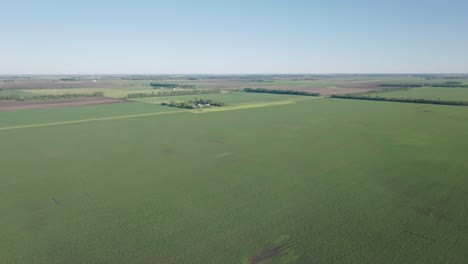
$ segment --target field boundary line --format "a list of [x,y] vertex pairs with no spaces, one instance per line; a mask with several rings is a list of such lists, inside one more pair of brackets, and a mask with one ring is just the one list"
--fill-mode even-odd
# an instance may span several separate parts
[[6,130],[10,130],[28,128],[30,128],[52,126],[71,124],[82,123],[101,121],[114,120],[131,118],[136,117],[155,116],[175,113],[188,112],[187,110],[177,110],[173,111],[159,112],[148,113],[129,115],[116,116],[110,117],[95,118],[87,119],[83,119],[67,121],[54,122],[37,124],[26,125],[14,126],[0,127],[0,131]]
[[307,99],[306,96],[303,97],[305,98],[297,98],[292,101],[300,101],[313,100],[326,98],[326,96],[307,96]]

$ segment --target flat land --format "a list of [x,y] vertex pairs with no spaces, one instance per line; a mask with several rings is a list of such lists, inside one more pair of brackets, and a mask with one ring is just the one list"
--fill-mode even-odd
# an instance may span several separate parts
[[399,80],[399,78],[393,77],[349,76],[326,76],[306,77],[284,76],[278,77],[265,75],[251,76],[232,75],[234,76],[197,76],[196,78],[184,76],[135,76],[131,78],[127,76],[102,76],[98,78],[94,76],[77,76],[66,78],[62,76],[52,76],[34,77],[10,79],[6,77],[3,80],[0,76],[0,89],[7,90],[14,90],[45,94],[81,93],[98,92],[103,92],[106,97],[123,98],[129,93],[150,93],[154,90],[150,83],[192,85],[201,89],[218,89],[231,91],[246,88],[259,88],[318,92],[325,95],[362,92],[383,89],[377,85],[387,80]]
[[139,115],[155,114],[160,112],[177,111],[178,109],[155,104],[133,103],[118,103],[116,104],[110,104],[92,105],[68,107],[56,108],[50,108],[29,110],[7,111],[0,111],[1,123],[0,129],[8,127],[35,125],[66,122],[71,121],[82,121],[106,118],[112,118]]
[[50,108],[66,107],[73,106],[91,105],[110,104],[118,103],[129,102],[129,101],[121,99],[116,99],[104,97],[82,97],[78,98],[57,99],[53,100],[43,100],[21,101],[0,101],[0,111],[11,111],[27,109]]
[[399,98],[422,99],[438,100],[457,101],[468,101],[468,88],[450,87],[423,87],[421,88],[413,88],[406,90],[391,91],[387,92],[375,93],[371,93],[372,96],[376,96],[390,98]]
[[[466,202],[468,198],[468,141],[462,139],[468,137],[468,107],[460,107],[319,98],[303,100],[259,94],[232,93],[217,95],[231,106],[253,106],[249,108],[195,114],[190,111],[161,106],[152,98],[133,103],[0,112],[0,181],[0,263],[352,263],[464,263],[468,257],[468,206]],[[252,107],[256,104],[271,104],[264,107]]]

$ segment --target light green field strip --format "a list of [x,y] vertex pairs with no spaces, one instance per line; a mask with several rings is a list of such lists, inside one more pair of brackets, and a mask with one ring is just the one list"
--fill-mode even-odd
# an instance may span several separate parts
[[297,103],[294,101],[280,101],[278,102],[260,103],[231,106],[215,108],[210,108],[194,110],[190,110],[191,113],[203,113],[216,112],[225,111],[238,110],[252,108],[267,107],[269,106],[284,105]]
[[295,104],[299,101],[311,100],[324,98],[326,97],[310,97],[308,98],[298,99],[281,101],[264,103],[244,104],[240,105],[230,106],[226,106],[218,108],[208,108],[204,109],[190,110],[190,112],[199,114],[200,113],[218,112],[223,111],[239,110],[243,109],[254,108],[265,107],[281,105]]
[[304,98],[299,98],[292,100],[296,102],[299,101],[311,100],[320,99],[327,98],[324,96],[304,96]]
[[27,128],[42,127],[49,126],[53,126],[69,124],[82,123],[100,121],[112,120],[123,119],[127,119],[137,117],[152,116],[168,114],[184,112],[188,112],[185,110],[178,110],[174,111],[161,112],[151,113],[146,113],[142,114],[128,115],[109,117],[99,118],[85,119],[68,121],[54,122],[38,124],[27,125],[15,126],[4,127],[0,127],[0,130],[9,130]]

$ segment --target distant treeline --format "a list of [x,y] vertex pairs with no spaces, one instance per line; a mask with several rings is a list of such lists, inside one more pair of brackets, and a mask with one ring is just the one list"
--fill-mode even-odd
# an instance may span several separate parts
[[217,106],[219,107],[224,105],[224,103],[222,102],[210,99],[193,99],[195,100],[190,100],[186,102],[176,102],[172,101],[168,103],[164,102],[161,103],[161,105],[169,106],[174,107],[190,109],[193,109],[205,107]]
[[330,97],[334,98],[347,99],[365,100],[378,101],[397,102],[410,103],[427,104],[448,105],[464,106],[468,106],[468,102],[464,101],[449,101],[443,100],[421,99],[399,98],[372,97],[371,96],[355,95],[333,95]]
[[294,78],[296,79],[291,79],[291,81],[314,81],[319,79],[313,78]]
[[211,90],[174,90],[162,91],[147,93],[131,93],[127,95],[127,98],[136,98],[155,97],[178,96],[183,95],[188,95],[209,94],[213,94],[220,93],[221,91],[217,89],[213,89]]
[[318,93],[302,91],[286,90],[276,90],[272,89],[256,88],[244,88],[243,92],[258,93],[262,93],[281,94],[295,95],[310,96],[319,96],[320,94]]
[[271,80],[257,79],[249,79],[244,81],[248,82],[273,82],[275,81]]
[[99,97],[103,96],[103,92],[96,92],[94,93],[70,94],[59,94],[53,95],[47,94],[25,95],[4,95],[0,96],[0,100],[7,100],[24,101],[39,100],[43,100],[64,99],[68,98],[87,97]]
[[448,82],[438,83],[434,83],[430,84],[424,83],[387,83],[381,84],[378,86],[389,87],[406,87],[410,88],[415,87],[468,87],[468,85],[464,85],[463,82],[451,81],[446,81]]
[[427,80],[444,79],[467,79],[468,77],[468,75],[463,75],[465,74],[459,75],[440,75],[428,74],[430,75],[424,74],[415,74],[417,75],[413,75],[413,77],[417,77],[426,79]]
[[188,89],[192,89],[197,87],[195,85],[179,84],[171,84],[155,83],[151,83],[150,86],[160,88],[175,88]]

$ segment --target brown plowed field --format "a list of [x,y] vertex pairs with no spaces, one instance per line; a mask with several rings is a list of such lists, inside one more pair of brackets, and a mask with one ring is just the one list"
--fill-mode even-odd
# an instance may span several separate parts
[[0,111],[9,111],[27,109],[32,109],[53,108],[73,106],[91,105],[110,104],[116,103],[131,102],[124,99],[118,99],[103,97],[81,97],[79,98],[73,98],[50,100],[21,101],[0,101]]

